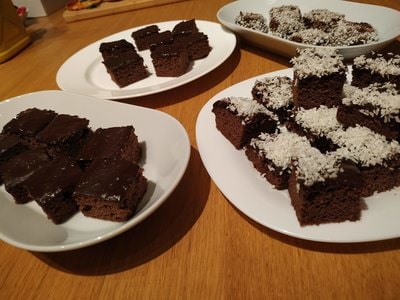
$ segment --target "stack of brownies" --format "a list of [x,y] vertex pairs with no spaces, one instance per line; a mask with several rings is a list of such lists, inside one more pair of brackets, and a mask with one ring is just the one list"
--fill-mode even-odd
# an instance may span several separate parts
[[[378,192],[386,191],[400,185],[400,95],[399,90],[400,56],[391,54],[384,55],[373,53],[368,56],[361,56],[354,59],[351,84],[346,83],[347,69],[342,57],[334,49],[310,48],[299,51],[297,56],[292,59],[293,67],[293,79],[286,77],[274,77],[257,80],[252,89],[252,98],[230,97],[216,101],[213,108],[215,114],[217,129],[238,149],[243,149],[255,168],[277,189],[288,189],[292,204],[300,224],[305,225],[359,220],[364,206],[363,198]],[[270,123],[276,120],[275,127],[271,126],[266,130],[259,124]],[[257,104],[263,105],[264,109],[256,108]],[[264,117],[259,116],[262,109]]]
[[0,179],[8,193],[12,195],[18,205],[35,201],[56,225],[65,222],[79,210],[86,216],[114,221],[124,221],[128,219],[135,213],[136,207],[146,191],[147,181],[143,174],[142,168],[138,165],[141,155],[141,148],[133,126],[128,126],[105,128],[99,128],[93,132],[89,125],[89,120],[76,116],[56,113],[55,111],[35,108],[29,108],[19,113],[3,127],[0,137]]

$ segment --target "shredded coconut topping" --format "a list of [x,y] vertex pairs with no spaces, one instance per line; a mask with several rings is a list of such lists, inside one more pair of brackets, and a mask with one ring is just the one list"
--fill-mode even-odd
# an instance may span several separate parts
[[368,58],[364,55],[359,56],[354,59],[353,64],[356,67],[360,69],[366,69],[371,71],[371,74],[377,73],[383,76],[392,75],[400,75],[400,55],[390,55],[387,59],[381,54],[377,54],[375,58],[368,57]]
[[285,38],[289,37],[293,33],[303,29],[304,25],[302,21],[301,12],[298,6],[291,5],[283,5],[285,6],[275,7],[271,8],[269,12],[270,18],[270,29],[271,33],[275,35],[280,37]]
[[303,137],[289,131],[285,131],[278,134],[270,134],[264,133],[260,134],[258,138],[253,138],[250,143],[250,147],[251,146],[259,151],[259,155],[263,156],[270,160],[277,166],[283,169],[288,169],[290,165],[293,158],[297,157],[298,153],[302,152],[311,146],[309,142],[306,137]]
[[313,28],[308,28],[295,33],[291,35],[289,39],[296,42],[308,44],[318,46],[328,46],[330,43],[330,34],[319,29]]
[[259,31],[266,33],[268,32],[268,27],[267,22],[263,15],[257,13],[245,12],[240,12],[239,16],[237,16],[235,20],[235,24],[247,28]]
[[362,89],[345,84],[344,87],[343,93],[345,97],[342,99],[342,103],[349,106],[354,105],[362,106],[371,105],[375,108],[372,110],[363,110],[362,113],[372,116],[382,117],[387,122],[393,119],[400,124],[400,95],[394,84],[388,83],[383,84],[373,84]]
[[330,48],[306,48],[298,51],[298,56],[292,58],[291,61],[294,71],[300,79],[312,76],[322,77],[334,73],[338,73],[342,74],[346,72],[347,68],[343,61],[343,56],[338,53],[336,49]]
[[231,97],[223,99],[229,103],[227,107],[229,110],[244,118],[245,122],[250,121],[253,116],[258,113],[262,113],[268,115],[272,119],[277,121],[278,119],[276,115],[265,107],[259,103],[255,100],[249,98],[241,97]]
[[296,113],[294,118],[296,122],[304,128],[308,130],[312,133],[319,136],[326,136],[327,133],[334,131],[342,127],[342,125],[338,122],[336,117],[337,111],[337,107],[329,108],[325,107],[327,106],[321,106],[317,108],[308,109],[300,108]]
[[256,81],[253,88],[257,93],[262,95],[262,101],[266,107],[269,107],[273,109],[277,109],[281,108],[286,107],[293,103],[292,85],[291,87],[292,82],[289,77],[278,77],[267,77]]
[[346,130],[340,129],[330,133],[328,136],[333,142],[340,146],[336,151],[336,155],[349,159],[359,164],[364,167],[379,165],[384,165],[385,161],[391,159],[395,155],[400,155],[400,144],[396,141],[387,141],[385,137],[372,131],[368,128],[357,125],[356,127],[350,127]]
[[330,45],[335,46],[342,46],[349,45],[347,46],[365,44],[373,42],[378,41],[378,35],[376,31],[370,24],[364,23],[351,22],[344,20],[340,20],[337,25],[332,31],[330,39]]
[[333,28],[337,23],[340,20],[344,19],[345,15],[325,9],[314,9],[309,12],[304,14],[304,18],[305,22],[310,23],[310,26],[316,26],[321,27],[323,24],[323,29],[325,30],[329,30]]

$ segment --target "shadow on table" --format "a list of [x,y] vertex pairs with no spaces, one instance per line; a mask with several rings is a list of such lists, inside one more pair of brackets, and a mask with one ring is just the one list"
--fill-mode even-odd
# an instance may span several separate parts
[[237,45],[233,53],[228,58],[228,59],[215,69],[203,76],[193,81],[173,89],[150,95],[132,98],[116,100],[117,101],[125,103],[132,104],[155,109],[160,107],[164,107],[190,99],[208,90],[217,85],[228,77],[235,69],[239,63],[240,59],[240,51]]
[[349,243],[336,243],[320,242],[305,240],[289,236],[273,230],[258,223],[248,217],[231,204],[230,204],[247,222],[257,229],[270,237],[290,245],[308,250],[320,252],[351,254],[380,252],[400,249],[400,238],[371,242]]
[[146,263],[157,257],[175,245],[191,228],[200,216],[206,204],[210,187],[210,178],[202,165],[198,151],[192,148],[188,167],[180,183],[163,205],[144,221],[121,235],[99,244],[85,248],[65,252],[47,253],[31,253],[50,266],[62,271],[76,274],[93,275],[109,274],[131,269]]

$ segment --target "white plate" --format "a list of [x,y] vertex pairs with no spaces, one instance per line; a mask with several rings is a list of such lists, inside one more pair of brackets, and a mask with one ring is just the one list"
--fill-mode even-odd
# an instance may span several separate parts
[[352,21],[367,22],[374,26],[378,32],[380,41],[364,45],[338,47],[340,53],[347,59],[351,59],[362,54],[381,49],[397,37],[400,33],[400,12],[386,7],[355,3],[345,1],[329,0],[322,1],[318,0],[254,0],[250,1],[246,0],[238,0],[230,3],[224,6],[218,11],[217,16],[220,22],[246,40],[255,45],[262,48],[287,57],[293,57],[296,53],[296,48],[313,47],[309,45],[294,42],[268,34],[245,28],[235,24],[235,18],[239,15],[240,11],[247,12],[260,13],[269,20],[269,10],[273,7],[290,4],[297,5],[303,14],[313,9],[326,9],[345,14],[346,19]]
[[344,243],[349,242],[360,242],[380,240],[400,237],[400,187],[365,199],[369,209],[363,211],[361,221],[301,227],[298,222],[287,191],[279,191],[273,188],[258,172],[247,158],[243,150],[236,150],[230,143],[216,128],[214,115],[211,110],[214,102],[224,97],[233,96],[251,97],[251,89],[256,79],[268,76],[285,76],[292,77],[292,68],[258,76],[239,83],[221,92],[208,101],[199,113],[196,125],[196,136],[199,153],[204,164],[211,177],[221,191],[231,203],[247,216],[257,222],[274,230],[290,236],[315,241]]
[[[208,36],[210,46],[213,48],[207,57],[194,62],[189,71],[180,77],[160,77],[156,76],[151,60],[150,51],[148,50],[137,52],[143,57],[145,65],[147,66],[150,73],[149,77],[125,87],[119,88],[117,84],[112,81],[103,64],[101,55],[99,51],[99,47],[102,42],[108,42],[123,39],[135,44],[131,36],[132,32],[148,25],[133,28],[111,35],[93,43],[78,52],[72,56],[60,67],[56,78],[58,86],[63,90],[105,99],[119,99],[137,97],[156,93],[177,87],[192,81],[206,74],[216,68],[228,58],[233,51],[236,45],[236,36],[231,32],[225,29],[219,24],[207,21],[196,20],[197,27]],[[157,23],[161,31],[168,30],[172,30],[175,25],[182,21],[169,21],[167,22]]]
[[148,189],[138,208],[136,215],[128,221],[123,223],[100,220],[86,217],[79,212],[66,222],[60,225],[53,224],[46,216],[35,202],[17,206],[11,196],[5,191],[4,186],[0,186],[0,239],[8,243],[21,248],[34,251],[51,252],[75,249],[98,243],[111,238],[133,227],[146,218],[162,204],[178,184],[186,169],[190,154],[190,144],[186,131],[177,120],[166,114],[155,110],[104,100],[99,100],[94,104],[92,97],[79,95],[61,91],[44,91],[16,97],[0,103],[0,128],[20,111],[32,107],[51,109],[59,113],[73,114],[89,119],[91,128],[133,125],[140,141],[145,147],[144,157],[140,163],[149,182]]

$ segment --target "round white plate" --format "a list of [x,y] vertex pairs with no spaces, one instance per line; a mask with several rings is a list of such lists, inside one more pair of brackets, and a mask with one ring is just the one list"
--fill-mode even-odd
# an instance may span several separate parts
[[91,128],[133,125],[140,142],[146,150],[140,165],[144,168],[144,174],[148,181],[148,189],[137,210],[136,214],[126,222],[116,222],[106,221],[85,217],[79,212],[66,222],[60,225],[53,224],[46,216],[38,205],[34,202],[22,205],[17,205],[11,196],[5,191],[4,186],[0,186],[0,239],[17,247],[33,251],[52,252],[75,249],[95,244],[111,238],[133,227],[146,218],[164,202],[174,189],[181,179],[187,167],[190,155],[190,144],[186,131],[176,119],[160,111],[104,100],[99,100],[94,104],[92,97],[74,94],[61,91],[44,91],[16,97],[0,103],[0,124],[1,128],[20,111],[32,107],[44,109],[51,109],[59,113],[65,113],[87,118]]
[[[212,49],[207,57],[199,60],[194,61],[189,71],[183,75],[178,77],[160,77],[156,76],[151,60],[150,51],[146,50],[138,52],[144,59],[144,63],[148,68],[151,76],[120,89],[117,84],[113,82],[102,62],[102,58],[98,48],[102,42],[108,42],[125,39],[135,45],[134,41],[131,37],[132,32],[149,25],[145,25],[127,30],[111,35],[93,43],[79,51],[68,59],[60,68],[57,73],[56,80],[59,87],[63,90],[105,99],[119,99],[137,97],[156,93],[177,87],[192,81],[206,74],[216,68],[228,58],[233,51],[236,45],[236,36],[231,32],[224,28],[219,24],[207,21],[195,20],[199,30],[207,35]],[[182,21],[169,21],[155,24],[159,26],[160,31],[168,30],[172,30],[175,25]]]
[[212,107],[214,102],[224,97],[233,96],[251,97],[251,90],[256,80],[264,77],[283,76],[292,77],[292,68],[262,75],[241,82],[221,92],[208,101],[199,113],[196,125],[196,139],[201,158],[209,174],[220,190],[231,203],[247,216],[260,224],[287,235],[308,240],[340,243],[373,241],[400,237],[400,187],[396,188],[388,192],[382,193],[366,198],[368,209],[363,211],[360,221],[327,224],[301,227],[298,222],[287,191],[279,191],[273,188],[258,172],[247,158],[243,150],[236,150],[230,142],[217,130]]
[[370,5],[350,2],[346,1],[328,0],[323,1],[319,0],[254,0],[250,1],[244,0],[240,0],[229,3],[221,8],[217,14],[218,20],[229,29],[236,33],[242,38],[259,47],[287,57],[292,57],[296,55],[296,48],[315,47],[306,44],[294,42],[268,34],[245,28],[235,24],[235,20],[241,11],[257,13],[261,14],[269,20],[269,10],[274,7],[291,4],[299,7],[302,13],[308,12],[313,9],[326,9],[345,14],[346,19],[352,21],[370,23],[378,32],[380,40],[376,42],[364,45],[338,47],[339,52],[343,55],[345,59],[351,59],[357,56],[381,49],[393,40],[400,35],[400,12],[396,10],[380,6]]

